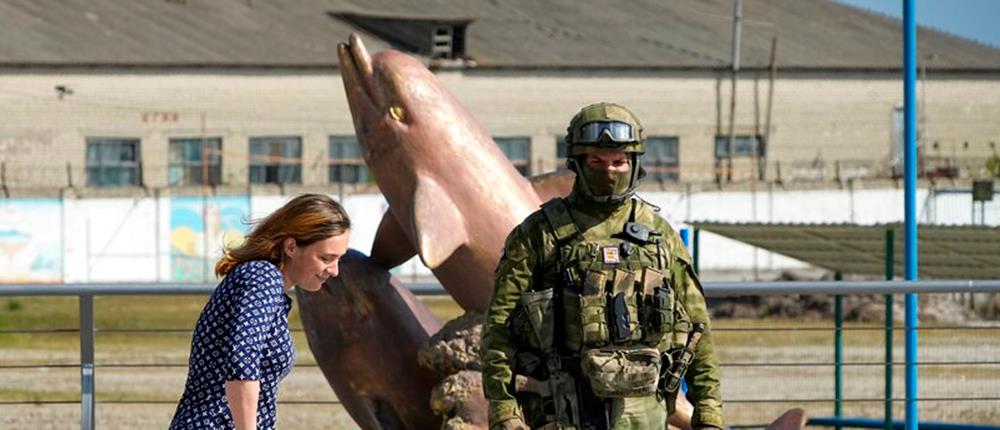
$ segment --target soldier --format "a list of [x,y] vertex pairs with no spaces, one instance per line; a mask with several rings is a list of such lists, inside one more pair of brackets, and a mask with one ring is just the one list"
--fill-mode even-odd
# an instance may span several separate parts
[[644,150],[645,135],[637,117],[626,108],[609,102],[585,106],[570,122],[567,132],[567,166],[577,174],[572,193],[567,198],[550,200],[516,227],[506,239],[504,254],[497,269],[494,295],[486,317],[482,342],[484,391],[489,404],[490,429],[664,429],[683,377],[694,405],[693,429],[723,428],[719,369],[713,347],[707,309],[701,286],[691,267],[691,259],[678,235],[651,205],[633,195],[638,181],[645,175],[638,162]]

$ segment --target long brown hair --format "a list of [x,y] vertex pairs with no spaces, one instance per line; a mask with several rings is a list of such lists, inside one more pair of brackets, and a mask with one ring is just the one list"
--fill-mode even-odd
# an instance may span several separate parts
[[239,264],[250,260],[266,260],[280,266],[283,258],[282,244],[286,238],[293,238],[298,246],[307,246],[318,241],[342,234],[350,229],[350,221],[342,206],[330,197],[322,194],[303,194],[294,198],[265,218],[253,222],[254,226],[241,246],[224,250],[222,258],[216,264],[215,271],[217,276],[223,277]]

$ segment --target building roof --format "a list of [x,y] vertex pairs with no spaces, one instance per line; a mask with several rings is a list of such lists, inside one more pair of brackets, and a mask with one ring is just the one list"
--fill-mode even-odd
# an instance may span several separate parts
[[[299,0],[288,2],[256,0],[93,0],[68,2],[55,0],[0,0],[0,66],[15,67],[40,66],[269,67],[336,67],[336,46],[353,31],[361,33],[372,52],[391,46],[412,50],[425,42],[406,44],[408,20],[418,29],[430,22],[468,24],[462,41],[467,65],[489,68],[621,68],[724,69],[731,63],[732,0],[639,0],[612,2],[593,0],[420,0]],[[901,21],[868,12],[828,0],[744,0],[741,66],[748,69],[768,66],[772,37],[778,38],[777,63],[782,69],[898,69],[901,56]],[[918,33],[918,46],[930,69],[1000,71],[1000,49],[922,27]]]
[[[803,261],[814,266],[840,273],[881,277],[885,276],[886,244],[886,231],[893,230],[894,274],[903,277],[904,261],[904,239],[901,223],[864,226],[852,224],[779,224],[691,222],[694,227]],[[918,271],[920,279],[1000,279],[1000,253],[996,252],[1000,237],[1000,228],[992,227],[964,226],[920,225],[918,229]]]

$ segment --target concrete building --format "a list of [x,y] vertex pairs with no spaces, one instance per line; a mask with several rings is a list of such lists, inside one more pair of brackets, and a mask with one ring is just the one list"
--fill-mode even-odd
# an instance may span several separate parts
[[[336,61],[336,44],[357,31],[372,52],[393,47],[419,56],[495,138],[515,164],[529,175],[559,166],[559,144],[569,118],[584,104],[604,100],[620,102],[634,109],[644,121],[650,140],[647,164],[656,184],[744,182],[749,179],[815,182],[893,177],[902,129],[901,37],[899,21],[824,0],[747,0],[743,2],[739,70],[732,81],[732,1],[636,1],[610,5],[597,1],[422,1],[419,10],[404,0],[306,0],[294,2],[171,0],[57,2],[50,0],[0,0],[0,187],[7,196],[29,196],[71,189],[82,195],[132,193],[149,188],[214,186],[244,190],[260,186],[372,188],[356,144]],[[996,154],[1000,133],[1000,50],[923,27],[919,30],[921,167],[927,176],[970,178],[984,176],[985,159]]]

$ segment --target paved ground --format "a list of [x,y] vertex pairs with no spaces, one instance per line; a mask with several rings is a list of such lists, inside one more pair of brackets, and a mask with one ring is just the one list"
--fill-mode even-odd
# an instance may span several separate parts
[[[107,329],[190,327],[204,304],[204,297],[102,298],[96,301],[99,331],[96,346],[97,423],[100,429],[166,428],[183,387],[190,339],[189,328],[172,333],[114,333]],[[834,338],[831,321],[755,320],[716,320],[712,326],[723,366],[723,392],[729,424],[763,424],[790,407],[804,407],[811,416],[828,416],[833,414],[834,374]],[[921,323],[919,392],[922,399],[966,399],[921,401],[921,420],[989,424],[1000,422],[1000,325],[978,322],[975,329],[931,329],[935,324]],[[71,364],[80,362],[78,334],[70,332],[58,334],[0,334],[0,430],[78,429],[80,385],[79,368],[10,368],[6,366],[41,364]],[[285,429],[351,429],[355,427],[316,366],[301,331],[294,336],[298,350],[297,367],[280,387],[279,405],[279,426]],[[882,417],[884,339],[880,324],[852,324],[844,332],[844,382],[844,415]],[[0,299],[0,329],[75,328],[78,306],[74,299],[38,298]],[[442,320],[456,316],[459,308],[446,298],[429,300],[428,304]],[[904,395],[903,366],[895,367],[893,390],[895,399]],[[894,362],[903,362],[903,332],[897,331],[894,341]],[[25,401],[63,401],[67,404],[8,404]],[[166,367],[112,367],[108,365],[139,363]],[[903,403],[896,401],[894,415],[903,418]],[[290,316],[294,327],[299,327],[297,314]]]

